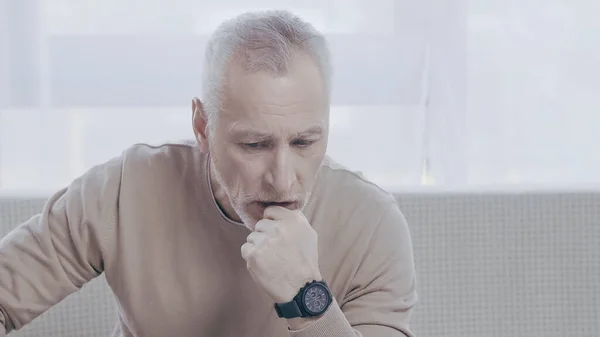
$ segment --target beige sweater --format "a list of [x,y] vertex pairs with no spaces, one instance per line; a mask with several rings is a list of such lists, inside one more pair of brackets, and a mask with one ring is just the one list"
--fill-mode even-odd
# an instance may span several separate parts
[[350,336],[381,337],[411,336],[409,321],[417,299],[412,247],[408,227],[392,196],[360,176],[345,169],[327,158],[305,212],[307,218],[318,234],[320,269],[335,298],[327,312],[312,325],[300,331],[289,331],[286,320],[277,317],[271,299],[255,285],[240,254],[240,248],[249,233],[245,226],[227,219],[217,206],[211,191],[206,158],[193,143],[157,146],[137,145],[125,151],[122,155],[92,169],[50,198],[42,212],[11,232],[0,242],[0,335],[22,327],[92,279],[104,273],[118,304],[119,319],[113,336],[159,337],[238,336],[263,337],[346,337]]

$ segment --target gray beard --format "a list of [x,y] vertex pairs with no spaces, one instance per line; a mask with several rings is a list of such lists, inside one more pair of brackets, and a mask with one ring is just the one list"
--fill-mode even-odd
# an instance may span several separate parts
[[[251,230],[253,230],[256,224],[261,219],[253,219],[244,209],[243,204],[241,205],[235,202],[230,193],[231,189],[225,182],[220,173],[213,164],[212,159],[210,165],[210,171],[214,176],[215,179],[220,186],[225,192],[227,196],[229,203],[237,215],[245,226]],[[303,212],[312,193],[312,190],[321,170],[321,165],[316,174],[316,178],[313,183],[309,190],[305,194],[303,200],[299,200],[299,209]]]

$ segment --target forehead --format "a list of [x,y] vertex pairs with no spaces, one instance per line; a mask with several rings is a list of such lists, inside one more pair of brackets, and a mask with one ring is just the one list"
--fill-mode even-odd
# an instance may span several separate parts
[[329,111],[329,99],[326,87],[319,69],[309,56],[297,52],[284,75],[275,75],[269,72],[262,71],[247,73],[239,63],[232,62],[227,73],[227,85],[224,89],[224,105],[220,115],[232,128],[239,127],[251,127],[266,128],[281,127],[295,131],[317,123],[321,124],[326,122]]

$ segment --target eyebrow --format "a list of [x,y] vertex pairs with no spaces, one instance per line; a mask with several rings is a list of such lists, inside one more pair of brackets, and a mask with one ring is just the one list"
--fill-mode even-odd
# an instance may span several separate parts
[[316,135],[321,135],[323,131],[322,127],[320,126],[314,126],[302,132],[296,134],[295,137],[296,138],[309,136]]
[[233,130],[233,135],[237,138],[247,138],[261,140],[266,140],[271,138],[271,135],[259,131],[248,129],[242,129],[238,130]]
[[[239,138],[247,138],[265,141],[273,138],[272,134],[268,134],[257,130],[249,129],[239,129],[237,130],[233,130],[234,137]],[[323,128],[320,126],[313,126],[308,129],[298,133],[294,134],[292,138],[298,138],[311,136],[316,135],[321,135],[323,132]]]

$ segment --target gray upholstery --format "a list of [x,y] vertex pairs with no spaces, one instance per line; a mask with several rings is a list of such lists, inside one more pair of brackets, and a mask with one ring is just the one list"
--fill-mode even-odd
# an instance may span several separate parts
[[[418,337],[427,336],[484,337],[490,336],[569,337],[600,337],[600,192],[549,192],[543,193],[497,193],[467,194],[406,193],[398,195],[398,200],[411,228],[418,274],[420,302],[415,313],[413,327]],[[9,336],[80,337],[108,337],[115,323],[116,314],[109,289],[100,277],[63,301],[20,331]],[[4,235],[12,228],[32,215],[42,207],[44,200],[9,199],[0,199],[0,235]]]

